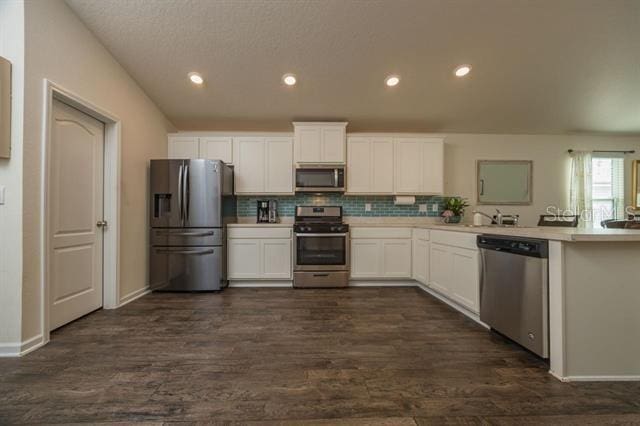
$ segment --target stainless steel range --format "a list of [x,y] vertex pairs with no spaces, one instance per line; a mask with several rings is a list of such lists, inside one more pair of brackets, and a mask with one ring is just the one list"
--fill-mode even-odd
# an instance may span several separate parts
[[294,269],[294,288],[317,288],[344,287],[348,286],[350,270],[349,239],[349,226],[343,223],[342,206],[297,206],[294,227],[295,238],[294,243],[295,262]]

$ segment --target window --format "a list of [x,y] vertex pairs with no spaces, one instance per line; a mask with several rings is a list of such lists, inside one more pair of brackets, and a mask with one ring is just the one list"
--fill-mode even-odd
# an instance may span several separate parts
[[592,200],[593,222],[593,227],[600,227],[603,220],[610,219],[624,219],[624,160],[620,158],[593,157],[592,162]]

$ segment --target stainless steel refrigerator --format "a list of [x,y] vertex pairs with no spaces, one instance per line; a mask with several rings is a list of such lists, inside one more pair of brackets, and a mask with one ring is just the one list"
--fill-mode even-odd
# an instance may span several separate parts
[[233,168],[218,160],[196,159],[198,160],[150,160],[150,189],[151,193],[150,220],[150,288],[159,291],[216,291],[227,286],[226,265],[226,224],[236,220],[236,202],[233,192]]

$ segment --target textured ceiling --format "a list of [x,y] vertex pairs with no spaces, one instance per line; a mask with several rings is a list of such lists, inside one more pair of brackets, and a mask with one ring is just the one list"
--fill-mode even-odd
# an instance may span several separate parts
[[[66,0],[72,8],[180,130],[290,129],[291,120],[347,120],[351,131],[411,131],[509,133],[606,132],[640,134],[640,0],[316,0],[190,0]],[[453,78],[452,69],[462,63],[473,64],[473,73],[464,79]],[[195,87],[187,81],[187,73],[194,70],[204,74],[206,86]],[[283,86],[280,79],[287,72],[296,73],[300,82],[293,88]],[[385,75],[400,74],[401,82],[395,89],[384,86]]]

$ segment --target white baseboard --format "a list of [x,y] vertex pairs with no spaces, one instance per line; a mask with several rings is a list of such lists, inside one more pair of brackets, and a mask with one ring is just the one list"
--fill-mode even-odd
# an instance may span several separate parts
[[612,381],[640,381],[640,376],[636,375],[613,375],[591,376],[575,376],[559,377],[552,373],[551,374],[555,377],[564,382],[589,382]]
[[413,280],[397,280],[395,281],[391,280],[387,281],[379,280],[381,281],[373,280],[349,280],[349,287],[413,287],[417,286],[417,282]]
[[150,293],[151,291],[149,287],[146,287],[139,289],[132,292],[121,298],[117,308],[119,308],[145,295]]
[[44,340],[43,335],[39,334],[20,343],[12,343],[0,344],[0,357],[19,357],[27,354],[37,349],[45,344]]
[[228,287],[231,288],[293,288],[293,282],[289,280],[279,281],[264,281],[256,280],[252,281],[248,280],[240,280],[236,281],[230,281]]

